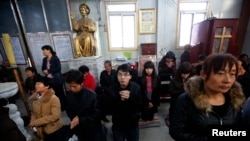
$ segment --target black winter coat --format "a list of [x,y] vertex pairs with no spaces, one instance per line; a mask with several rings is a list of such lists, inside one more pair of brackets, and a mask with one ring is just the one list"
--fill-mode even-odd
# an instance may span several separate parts
[[[153,88],[152,92],[151,101],[153,105],[153,111],[156,112],[157,112],[157,108],[160,103],[160,86],[161,88],[160,78],[158,77],[156,77],[155,80],[153,80],[152,84]],[[146,78],[144,77],[139,77],[139,79],[138,83],[141,87],[142,96],[143,100],[143,108],[147,108],[148,105],[150,101],[147,97],[147,89]],[[153,83],[155,83],[155,87],[154,85]]]
[[116,70],[112,69],[111,74],[109,75],[106,70],[102,71],[100,77],[100,81],[101,87],[105,90],[103,91],[107,92],[109,87],[112,85],[113,85],[118,82],[117,78],[117,74]]
[[[130,82],[127,88],[124,89],[120,88],[120,84],[118,83],[114,85],[109,88],[109,93],[106,95],[105,100],[105,110],[107,114],[111,114],[112,116],[113,127],[117,130],[126,131],[130,129],[132,129],[138,126],[138,122],[140,118],[140,110],[142,106],[142,101],[141,90],[139,85],[133,82]],[[122,101],[119,92],[122,90],[129,90],[130,92],[130,96],[128,100]]]
[[172,116],[173,117],[170,122],[170,129],[169,127],[170,135],[177,141],[207,141],[210,133],[211,135],[210,126],[236,125],[240,125],[241,121],[241,108],[243,104],[245,99],[239,84],[236,82],[232,87],[229,92],[225,94],[227,104],[223,108],[224,113],[222,117],[220,114],[222,113],[215,112],[213,109],[213,106],[208,103],[208,98],[206,94],[201,90],[202,86],[202,79],[198,76],[194,76],[196,77],[191,77],[188,81],[187,85],[188,89],[188,93],[181,94],[178,99],[174,112]]
[[74,132],[75,132],[77,136],[81,136],[90,141],[101,128],[101,114],[99,108],[97,97],[97,95],[92,91],[88,89],[84,88],[82,88],[82,90],[78,93],[73,93],[69,91],[67,94],[66,99],[67,97],[66,111],[71,121],[75,116],[79,116],[79,125],[75,127]]
[[171,114],[172,114],[178,98],[181,94],[185,92],[184,88],[184,84],[183,81],[177,81],[176,79],[172,79],[169,86],[169,93],[171,97],[170,101],[170,105],[169,114],[171,118]]

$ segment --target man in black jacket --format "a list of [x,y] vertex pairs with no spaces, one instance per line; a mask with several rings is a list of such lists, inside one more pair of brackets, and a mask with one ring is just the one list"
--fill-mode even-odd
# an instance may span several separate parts
[[139,141],[139,133],[138,122],[140,118],[140,114],[139,114],[142,104],[142,99],[140,87],[139,85],[135,83],[130,81],[132,77],[131,74],[131,68],[127,65],[129,64],[123,64],[118,67],[117,71],[117,75],[119,83],[117,83],[110,87],[109,90],[108,94],[106,97],[106,111],[107,113],[112,115],[112,123],[113,121],[112,129],[113,133],[114,141],[124,141],[125,139],[128,141]]
[[102,71],[100,77],[100,83],[102,88],[103,88],[105,92],[109,90],[107,89],[113,84],[118,82],[117,79],[117,73],[115,69],[112,69],[112,64],[110,60],[106,60],[104,63],[105,70]]
[[[100,77],[100,83],[101,87],[103,90],[101,97],[102,99],[108,92],[108,90],[110,86],[118,82],[117,77],[117,73],[115,69],[112,69],[112,64],[110,60],[106,60],[104,63],[104,68],[106,69],[102,71]],[[110,122],[109,121],[104,114],[103,116],[102,114],[102,120],[106,122]]]
[[92,91],[83,87],[82,86],[83,80],[83,76],[80,71],[75,70],[71,70],[68,74],[66,81],[69,85],[70,89],[70,91],[68,91],[66,99],[67,101],[66,107],[66,111],[71,121],[70,125],[70,129],[71,129],[73,133],[77,135],[79,141],[106,141],[106,135],[105,135],[103,127],[101,123],[101,119],[100,112],[98,104],[97,95]]

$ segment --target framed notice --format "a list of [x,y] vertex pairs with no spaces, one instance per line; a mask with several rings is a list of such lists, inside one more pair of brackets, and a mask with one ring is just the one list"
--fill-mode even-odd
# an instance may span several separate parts
[[13,51],[15,58],[16,64],[23,65],[21,64],[26,64],[26,62],[22,48],[19,36],[11,36],[10,38],[13,50]]
[[44,57],[42,52],[41,47],[45,45],[51,45],[50,38],[50,37],[48,33],[27,33],[27,36],[28,42],[32,55],[33,58],[35,63],[38,64],[42,64],[42,61]]
[[154,8],[150,9],[140,9],[139,12],[139,33],[142,34],[152,34],[156,32],[156,13]]
[[150,61],[152,61],[154,63],[156,71],[157,69],[156,63],[157,59],[156,61],[156,55],[142,55],[138,57],[138,63],[139,67],[138,68],[138,73],[140,77],[142,74],[142,70],[143,72],[145,62]]
[[73,53],[71,41],[71,37],[70,34],[52,34],[51,37],[52,35],[52,39],[55,49],[56,53],[60,60],[61,61],[69,61],[67,60],[73,59]]

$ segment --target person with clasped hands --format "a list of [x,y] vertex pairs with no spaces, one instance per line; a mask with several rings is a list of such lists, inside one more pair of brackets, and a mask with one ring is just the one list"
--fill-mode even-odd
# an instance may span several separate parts
[[208,56],[204,62],[203,67],[200,73],[200,76],[195,76],[188,79],[187,85],[186,92],[180,95],[177,100],[174,110],[172,114],[169,131],[172,138],[177,141],[206,141],[211,137],[213,127],[224,128],[222,127],[228,126],[233,128],[239,126],[241,122],[241,111],[245,98],[239,83],[236,81],[238,69],[237,60],[235,57],[230,54],[213,54]]
[[66,81],[68,84],[70,89],[67,93],[66,102],[67,100],[66,109],[67,114],[71,121],[70,124],[70,131],[78,137],[78,141],[106,141],[106,132],[104,127],[102,126],[101,121],[101,113],[99,105],[98,97],[95,92],[89,89],[82,86],[83,80],[83,75],[80,71],[76,70],[70,70],[68,73],[68,78],[67,76]]
[[77,34],[77,35],[74,39],[74,43],[75,57],[82,57],[95,56],[96,54],[96,49],[94,37],[94,32],[96,31],[95,24],[88,16],[90,12],[90,10],[88,6],[84,3],[79,6],[79,10],[82,16],[82,18],[76,22],[75,21],[75,16],[72,12],[71,15],[71,20],[73,28],[73,29]]
[[114,141],[124,141],[125,139],[128,141],[139,141],[139,133],[138,122],[140,118],[140,110],[142,106],[142,97],[141,90],[139,85],[131,81],[132,76],[131,75],[131,69],[129,65],[127,64],[123,64],[118,67],[117,72],[118,83],[115,84],[110,87],[105,99],[105,108],[106,108],[105,112],[108,114],[112,115],[112,123],[113,123],[112,127],[113,137]]

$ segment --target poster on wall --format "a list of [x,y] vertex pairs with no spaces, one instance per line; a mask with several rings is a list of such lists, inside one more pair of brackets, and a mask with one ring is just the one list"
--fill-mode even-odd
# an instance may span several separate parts
[[23,65],[21,64],[26,64],[26,62],[23,51],[21,45],[19,36],[11,36],[10,38],[13,50],[14,56],[15,56],[16,64]]
[[73,54],[72,50],[73,51],[71,42],[71,38],[70,34],[60,34],[56,33],[58,34],[51,34],[54,47],[55,47],[55,50],[57,55],[60,59],[60,61],[67,61],[73,59]]
[[138,63],[139,67],[138,68],[138,73],[140,77],[142,74],[142,70],[143,72],[145,62],[150,61],[152,61],[154,63],[156,71],[157,69],[156,60],[157,62],[156,57],[156,55],[142,55],[138,57]]
[[139,33],[142,34],[152,34],[156,32],[156,13],[154,8],[150,8],[152,9],[140,9],[139,12]]
[[42,63],[42,61],[44,57],[42,52],[41,47],[45,45],[51,45],[50,37],[48,33],[27,33],[27,36],[28,42],[32,55],[33,58],[35,63],[41,65]]

